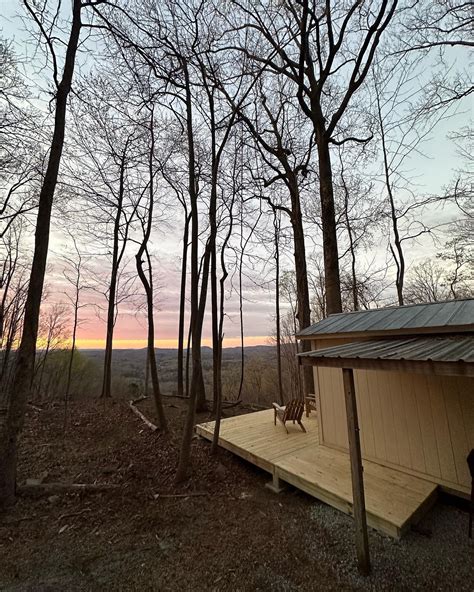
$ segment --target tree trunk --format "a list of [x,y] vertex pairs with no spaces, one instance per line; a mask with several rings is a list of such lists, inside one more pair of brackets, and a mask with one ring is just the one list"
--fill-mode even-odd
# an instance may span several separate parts
[[198,261],[199,239],[199,226],[198,199],[194,139],[192,102],[191,87],[186,59],[182,59],[181,64],[184,74],[186,98],[186,120],[188,151],[188,190],[190,198],[191,214],[191,285],[190,289],[191,295],[191,312],[190,329],[192,344],[192,372],[188,410],[185,422],[177,471],[175,477],[176,484],[187,478],[189,470],[192,438],[194,429],[197,393],[196,386],[202,371],[200,355],[200,337],[195,330],[199,304],[199,292],[198,288],[199,276]]
[[329,145],[324,133],[318,126],[315,126],[319,165],[319,176],[321,209],[323,240],[323,253],[324,259],[327,314],[330,314],[342,312],[342,304],[340,282],[338,250],[335,214],[335,209],[331,163]]
[[351,281],[352,285],[351,287],[354,311],[359,311],[359,304],[356,269],[356,254],[351,222],[349,214],[349,191],[344,176],[344,171],[341,157],[341,168],[342,166],[341,174],[344,192],[344,214],[349,243],[349,249],[351,256]]
[[124,250],[124,245],[120,254],[119,250],[120,232],[124,194],[125,189],[124,185],[125,181],[125,164],[127,145],[123,151],[120,170],[119,191],[116,214],[114,220],[113,239],[112,262],[110,282],[109,286],[106,333],[106,342],[104,356],[104,366],[101,398],[111,398],[111,386],[113,343],[113,337],[115,322],[117,285],[119,266]]
[[397,268],[396,279],[396,286],[398,302],[400,306],[404,306],[404,297],[403,293],[405,273],[405,261],[404,254],[399,232],[398,223],[398,218],[395,205],[395,202],[391,186],[390,175],[387,154],[385,144],[384,135],[382,132],[382,140],[384,159],[384,165],[387,191],[389,199],[390,209],[390,215],[394,237],[395,249],[390,244],[390,249]]
[[[209,272],[210,266],[211,298],[212,332],[213,352],[213,408],[215,409],[218,392],[218,372],[219,358],[218,353],[220,345],[218,322],[216,245],[217,237],[217,205],[218,179],[220,160],[235,118],[235,111],[228,122],[219,148],[217,148],[216,135],[217,127],[215,117],[214,88],[210,87],[205,68],[201,68],[208,99],[209,107],[211,142],[211,181],[209,211],[209,218],[210,232],[205,254],[204,261],[201,288],[201,299],[199,308],[198,331],[202,333],[202,325],[205,313]],[[207,407],[205,390],[202,369],[201,369],[197,400],[197,411],[206,411]]]
[[[202,365],[202,353],[201,349],[202,331],[206,305],[211,257],[212,247],[208,240],[203,258],[201,286],[199,302],[195,321],[192,334],[192,348],[193,364],[198,364],[200,369],[193,370],[193,376],[196,381],[195,385],[196,393],[196,411],[203,412],[208,410],[206,399],[206,395]],[[197,348],[196,355],[194,353],[195,348]]]
[[68,417],[68,410],[70,391],[71,382],[76,340],[78,321],[79,302],[80,294],[80,265],[81,260],[79,256],[75,288],[76,288],[74,303],[74,316],[72,337],[71,350],[68,362],[67,379],[64,400],[63,438],[63,445],[65,438],[67,429]]
[[186,356],[185,377],[185,394],[186,398],[189,397],[190,389],[190,379],[189,375],[190,365],[191,341],[191,332],[192,328],[191,323],[189,326],[187,338]]
[[[295,270],[297,294],[297,311],[298,327],[300,331],[311,325],[311,314],[306,256],[304,231],[301,208],[300,195],[297,179],[294,173],[289,178],[290,195],[292,204],[291,217],[291,221],[293,232]],[[305,365],[302,370],[303,376],[303,388],[304,396],[314,392],[314,382],[313,367]],[[301,340],[301,348],[303,352],[311,351],[311,344],[310,340]]]
[[212,170],[211,181],[211,192],[209,210],[210,236],[210,258],[211,304],[213,359],[213,412],[217,413],[219,393],[220,369],[219,370],[220,360],[219,352],[221,345],[219,333],[218,303],[217,284],[217,258],[216,251],[217,229],[217,186],[218,178],[219,156],[216,151],[216,128],[214,104],[214,99],[212,91],[206,86],[208,93],[210,118],[211,138],[211,151],[212,159],[211,166]]
[[211,306],[212,328],[213,367],[213,405],[212,407],[213,413],[217,413],[217,409],[219,393],[219,371],[220,364],[219,359],[219,352],[221,345],[219,337],[218,311],[217,294],[217,273],[216,250],[215,240],[213,246],[211,253]]
[[[151,111],[149,130],[151,139],[150,143],[148,164],[149,182],[149,193],[148,214],[142,240],[136,255],[136,262],[137,272],[144,288],[146,296],[148,329],[147,338],[147,350],[153,393],[159,426],[163,431],[167,432],[167,423],[164,410],[158,375],[154,343],[155,332],[154,327],[154,306],[153,299],[152,266],[151,259],[148,250],[148,243],[151,233],[153,218],[154,196],[154,171],[153,162],[155,146],[153,107]],[[143,268],[143,256],[146,255],[148,266],[148,279]]]
[[233,213],[232,213],[235,197],[235,190],[233,196],[229,211],[230,215],[230,219],[228,231],[224,240],[221,251],[220,258],[222,273],[219,284],[220,284],[219,321],[217,331],[218,331],[217,356],[217,372],[215,373],[217,382],[216,387],[216,408],[215,410],[216,418],[210,454],[216,453],[218,445],[220,430],[222,411],[222,402],[223,398],[222,387],[222,350],[224,334],[223,332],[224,318],[225,284],[228,274],[225,262],[225,251],[232,234],[233,226]]
[[279,222],[277,219],[277,214],[274,210],[274,234],[275,252],[274,256],[275,260],[275,302],[276,324],[276,339],[277,361],[278,392],[280,405],[284,404],[282,377],[281,350],[281,333],[280,310],[280,265],[279,242]]
[[390,250],[396,265],[397,272],[396,275],[396,286],[398,302],[400,306],[404,305],[404,298],[403,294],[405,270],[405,262],[403,250],[398,227],[398,219],[391,182],[391,176],[385,132],[379,94],[376,86],[377,111],[380,129],[385,181],[390,207],[390,216],[394,238],[395,250],[390,242]]
[[46,364],[49,353],[51,336],[49,333],[46,346],[42,358],[39,364],[37,364],[34,374],[32,382],[36,382],[35,378],[39,370],[39,378],[35,389],[33,385],[33,398],[36,400],[42,401],[43,397],[41,392]]
[[[151,280],[152,271],[151,270],[151,262],[147,250],[147,243],[149,235],[149,230],[144,238],[136,255],[136,262],[137,272],[144,288],[146,294],[148,327],[147,336],[147,354],[155,405],[160,429],[166,432],[168,428],[166,418],[162,401],[162,397],[160,388],[154,343],[154,321],[153,298],[153,290]],[[147,278],[143,268],[143,263],[142,256],[146,254],[149,266],[149,278]],[[149,224],[150,229],[152,224]]]
[[240,373],[239,386],[237,400],[241,400],[242,395],[245,371],[245,351],[244,328],[243,301],[243,283],[242,279],[244,250],[243,245],[243,215],[242,211],[243,205],[241,201],[240,209],[241,207],[240,226],[240,247],[241,249],[239,261],[239,309],[240,331]]
[[16,353],[15,368],[9,394],[8,407],[0,415],[4,422],[0,427],[0,507],[10,505],[15,498],[17,455],[17,439],[23,425],[25,412],[34,366],[40,307],[44,283],[49,242],[51,214],[64,142],[66,119],[67,101],[71,86],[81,27],[81,0],[73,0],[72,19],[70,34],[67,46],[62,77],[56,92],[55,118],[53,134],[47,167],[40,192],[35,236],[34,251],[27,297],[21,341]]
[[185,221],[183,233],[183,248],[182,253],[181,276],[180,296],[179,315],[178,340],[177,379],[177,393],[180,397],[184,396],[184,379],[183,375],[184,365],[184,336],[185,314],[186,292],[187,255],[188,251],[189,229],[190,217],[185,210]]
[[149,373],[150,366],[149,357],[148,346],[146,350],[145,371],[144,392],[144,396],[146,397],[148,396],[149,388],[149,377],[150,371]]

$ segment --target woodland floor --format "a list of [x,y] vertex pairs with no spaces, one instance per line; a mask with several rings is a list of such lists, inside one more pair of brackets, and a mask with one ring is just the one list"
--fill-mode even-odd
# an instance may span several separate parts
[[[121,485],[107,493],[72,494],[34,499],[22,497],[7,515],[0,516],[0,591],[104,591],[271,590],[472,590],[474,582],[474,543],[467,538],[467,514],[456,507],[438,504],[423,522],[423,532],[411,532],[401,541],[394,541],[374,531],[369,532],[374,574],[369,578],[360,578],[355,567],[352,519],[292,488],[277,496],[263,486],[269,476],[222,450],[216,457],[209,457],[209,443],[196,438],[193,443],[193,478],[179,488],[172,486],[185,407],[183,400],[166,398],[166,409],[173,430],[169,438],[149,431],[123,402],[113,401],[75,404],[71,406],[71,423],[64,447],[62,441],[62,410],[60,406],[40,411],[29,408],[19,459],[20,482],[47,473],[46,482],[105,483]],[[201,496],[154,498],[156,494],[207,493]],[[150,400],[140,406],[152,420],[153,412]],[[226,413],[241,413],[245,410],[236,408]],[[210,418],[206,413],[198,418],[202,422]]]

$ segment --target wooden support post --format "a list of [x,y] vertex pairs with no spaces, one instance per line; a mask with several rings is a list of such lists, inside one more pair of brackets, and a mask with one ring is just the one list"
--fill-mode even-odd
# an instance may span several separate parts
[[472,538],[473,519],[474,513],[474,449],[472,449],[468,455],[467,460],[468,466],[470,471],[471,479],[471,494],[469,516],[469,523],[468,534],[469,538]]
[[363,472],[359,432],[358,417],[355,390],[354,378],[352,369],[343,368],[343,378],[347,421],[353,496],[353,509],[355,524],[355,536],[359,572],[367,576],[370,572],[370,562],[365,504],[365,500],[363,480]]
[[272,477],[272,481],[265,484],[265,486],[273,492],[278,494],[285,490],[287,488],[283,485],[282,485],[276,472],[273,472]]

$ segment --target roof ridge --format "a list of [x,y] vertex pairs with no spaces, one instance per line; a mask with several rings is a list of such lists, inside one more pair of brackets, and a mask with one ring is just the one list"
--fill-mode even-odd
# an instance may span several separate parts
[[445,304],[453,302],[459,302],[474,301],[474,297],[464,297],[466,298],[453,299],[449,299],[432,302],[425,302],[413,303],[401,305],[392,304],[390,305],[372,308],[354,311],[343,311],[335,313],[331,313],[325,318],[334,317],[341,315],[348,315],[364,313],[369,313],[383,310],[396,309],[402,309],[411,308],[419,306],[423,306],[438,305]]

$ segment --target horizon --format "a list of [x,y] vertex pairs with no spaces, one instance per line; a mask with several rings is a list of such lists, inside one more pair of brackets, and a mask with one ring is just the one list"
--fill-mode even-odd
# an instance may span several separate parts
[[[133,340],[119,339],[113,339],[113,350],[126,350],[130,349],[137,350],[146,349],[147,345],[146,339],[137,339]],[[76,348],[79,350],[105,350],[105,339],[81,339],[76,341]],[[272,346],[269,336],[244,336],[244,347],[268,346]],[[175,339],[158,339],[154,341],[155,349],[178,349],[178,341]],[[241,343],[240,338],[229,338],[224,340],[223,349],[227,349],[240,347]],[[208,338],[203,338],[202,343],[203,347],[212,347],[212,339]]]

